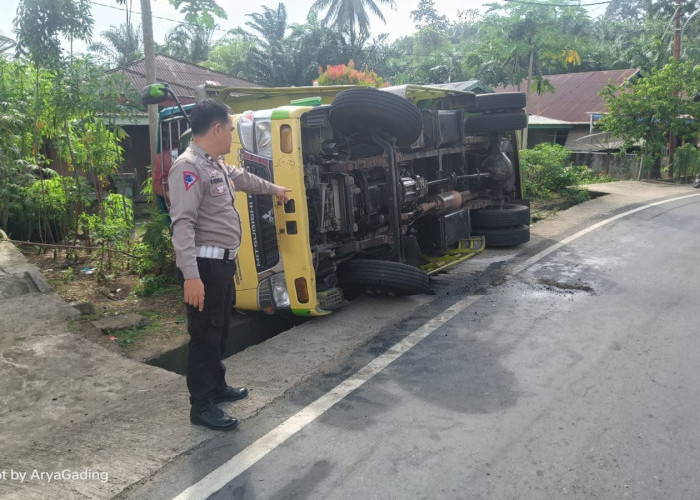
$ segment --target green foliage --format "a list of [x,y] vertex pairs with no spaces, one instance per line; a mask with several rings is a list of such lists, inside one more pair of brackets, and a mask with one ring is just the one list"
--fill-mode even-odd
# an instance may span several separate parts
[[117,66],[123,66],[136,61],[143,57],[142,44],[142,31],[140,26],[135,26],[129,22],[118,26],[112,26],[107,30],[102,32],[101,36],[104,41],[95,43],[89,46],[89,50],[106,57],[108,62],[112,65]]
[[378,4],[385,4],[392,8],[396,7],[394,0],[315,0],[310,9],[310,13],[317,14],[323,11],[327,12],[321,22],[342,36],[350,46],[356,46],[357,41],[365,39],[369,36],[370,13],[385,23],[385,19]]
[[214,15],[222,20],[227,18],[225,10],[217,4],[216,0],[169,0],[170,4],[179,9],[185,16],[185,22],[192,24],[201,24],[208,28],[213,28],[215,25]]
[[674,171],[674,177],[681,178],[688,176],[695,176],[700,170],[700,153],[695,145],[691,144],[686,144],[683,146],[676,149],[674,159],[675,166]]
[[213,40],[214,28],[209,28],[203,25],[180,24],[168,32],[163,45],[157,45],[156,51],[160,53],[166,54],[178,59],[196,64],[206,60],[208,57],[213,45]]
[[[87,197],[90,193],[84,181],[66,180],[71,176],[76,179],[91,177],[98,200],[103,200],[110,175],[117,172],[122,159],[122,149],[118,142],[126,136],[121,129],[111,124],[119,117],[126,118],[134,111],[127,106],[135,99],[135,90],[128,87],[125,79],[115,75],[106,75],[88,58],[61,59],[50,69],[36,67],[21,60],[11,61],[0,58],[0,194],[0,224],[19,239],[33,238],[54,242],[68,235],[77,235],[77,227],[71,227],[77,220],[77,216],[90,204]],[[52,205],[51,196],[58,195],[51,183],[45,188],[38,184],[27,195],[24,190],[36,180],[49,177],[52,172],[49,168],[68,174],[61,182],[65,185],[66,197],[63,213],[57,214]]]
[[143,328],[133,327],[125,329],[111,332],[111,336],[117,345],[125,349],[131,348],[135,343],[143,334]]
[[[694,97],[700,87],[700,68],[690,61],[682,63],[671,59],[663,68],[651,71],[646,75],[633,81],[626,87],[621,89],[618,85],[611,83],[601,93],[605,100],[609,111],[597,124],[601,129],[624,141],[623,151],[642,143],[644,153],[656,161],[661,157],[668,142],[668,136],[671,132],[678,138],[686,138],[694,140],[698,134],[700,127],[698,120],[689,120],[688,116],[700,116],[700,103],[694,102]],[[653,176],[658,177],[659,171]]]
[[524,194],[525,198],[549,199],[559,196],[571,197],[578,203],[587,200],[589,196],[587,191],[576,189],[578,185],[599,182],[608,182],[608,177],[595,174],[588,167],[572,165],[570,161],[571,152],[561,145],[542,143],[531,149],[521,151],[520,155]]
[[71,40],[75,39],[89,41],[91,37],[93,24],[89,0],[20,0],[17,10],[18,14],[14,21],[15,31],[18,35],[16,48],[18,55],[26,55],[38,67],[54,68],[60,65],[62,52],[59,37],[64,36]]
[[83,178],[70,178],[56,175],[49,179],[38,179],[22,190],[22,201],[11,214],[12,219],[8,226],[14,235],[22,239],[34,239],[43,231],[42,240],[56,242],[63,240],[73,228],[80,214],[74,210],[79,198],[90,191]]
[[140,279],[140,280],[134,291],[137,296],[150,298],[158,296],[167,291],[167,280],[165,276],[161,275],[147,275]]
[[134,251],[137,257],[137,263],[134,269],[140,274],[152,273],[156,275],[160,275],[166,270],[172,268],[174,261],[174,254],[171,242],[169,227],[169,217],[156,209],[149,210],[150,215],[140,242],[135,246]]

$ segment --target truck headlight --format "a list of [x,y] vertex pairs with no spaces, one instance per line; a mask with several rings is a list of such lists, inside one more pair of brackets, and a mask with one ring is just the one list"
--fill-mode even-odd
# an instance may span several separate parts
[[285,273],[277,273],[265,279],[259,283],[258,290],[258,305],[261,310],[268,314],[273,314],[279,310],[290,309],[291,305],[290,299],[285,280]]
[[255,123],[255,130],[256,154],[257,154],[266,158],[272,158],[272,146],[271,123],[271,110],[255,111],[254,113]]
[[267,158],[272,158],[271,117],[271,110],[264,110],[262,111],[247,111],[241,114],[238,121],[238,131],[241,143],[245,150]]
[[244,149],[251,152],[255,152],[254,135],[254,119],[252,111],[246,111],[240,115],[238,122],[238,132],[241,143]]
[[270,277],[271,288],[274,304],[277,309],[289,309],[291,306],[290,297],[288,292],[284,273],[279,273]]

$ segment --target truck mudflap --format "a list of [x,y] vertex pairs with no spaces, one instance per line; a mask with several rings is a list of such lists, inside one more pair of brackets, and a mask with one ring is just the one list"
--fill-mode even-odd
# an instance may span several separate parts
[[429,275],[434,275],[458,264],[482,252],[485,247],[485,239],[482,235],[459,240],[458,247],[449,249],[444,255],[438,256],[432,256],[421,253],[421,257],[427,262],[420,267]]

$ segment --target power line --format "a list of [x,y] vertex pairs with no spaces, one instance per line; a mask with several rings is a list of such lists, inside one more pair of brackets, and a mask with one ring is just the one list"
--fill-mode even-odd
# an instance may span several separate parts
[[[157,19],[163,20],[179,24],[202,28],[206,28],[206,26],[199,24],[186,22],[186,21],[177,20],[159,16],[153,15],[150,17]],[[123,12],[122,8],[93,1],[92,0],[91,4],[116,10]],[[220,31],[226,33],[228,33],[230,30],[219,28],[213,27],[215,28],[209,28],[213,31]],[[131,13],[139,14],[140,16],[141,12],[140,11],[130,10]]]
[[548,7],[585,7],[612,3],[612,0],[601,1],[597,2],[582,4],[581,3],[575,4],[555,4],[536,2],[529,1],[523,0],[505,0],[508,2],[513,3],[517,3],[529,5],[543,6]]

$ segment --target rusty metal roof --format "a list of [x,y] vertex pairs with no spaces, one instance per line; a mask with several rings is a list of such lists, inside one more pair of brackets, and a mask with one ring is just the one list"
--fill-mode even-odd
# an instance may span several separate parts
[[[529,98],[528,112],[532,115],[536,115],[572,123],[589,123],[589,113],[606,112],[605,103],[599,93],[611,80],[620,85],[640,73],[639,67],[634,69],[599,71],[549,75],[542,77],[548,80],[555,89],[555,93],[543,93],[539,95],[531,90]],[[495,92],[511,92],[519,90],[516,86],[496,87]],[[524,80],[520,86],[520,91],[524,91],[526,84]]]
[[[161,54],[156,54],[156,81],[168,83],[173,91],[183,102],[194,102],[195,88],[200,85],[207,83],[213,83],[224,86],[247,87],[258,87],[254,83],[216,71],[183,61]],[[120,73],[127,77],[134,87],[139,91],[147,85],[146,80],[145,59],[141,59],[128,65],[116,68],[110,71]]]

